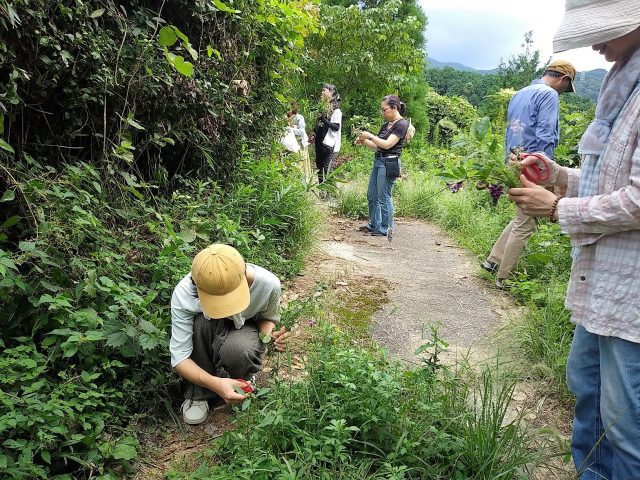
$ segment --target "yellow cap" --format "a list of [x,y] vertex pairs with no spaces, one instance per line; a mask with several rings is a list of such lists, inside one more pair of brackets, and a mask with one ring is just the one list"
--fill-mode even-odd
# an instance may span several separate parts
[[574,67],[570,62],[562,60],[555,60],[546,67],[546,71],[551,71],[565,75],[569,77],[570,81],[570,89],[567,90],[567,92],[575,92],[575,87],[574,82],[576,75],[576,71]]
[[222,244],[213,244],[199,252],[193,260],[191,272],[192,278],[196,286],[198,295],[204,314],[208,317],[214,319],[225,318],[243,311],[248,307],[250,300],[249,286],[245,274],[245,261],[237,250],[230,246]]

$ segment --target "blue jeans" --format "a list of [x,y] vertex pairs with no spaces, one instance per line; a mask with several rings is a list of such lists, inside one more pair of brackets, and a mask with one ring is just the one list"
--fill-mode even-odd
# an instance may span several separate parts
[[567,364],[567,381],[569,389],[576,397],[573,427],[572,448],[574,462],[582,480],[617,480],[640,479],[640,344],[613,337],[600,336],[590,333],[581,326],[577,326]]
[[370,177],[367,194],[369,213],[369,221],[368,228],[373,232],[381,233],[386,235],[389,228],[393,229],[393,213],[392,190],[395,179],[387,179],[386,172],[385,160],[382,156],[375,155],[374,164]]

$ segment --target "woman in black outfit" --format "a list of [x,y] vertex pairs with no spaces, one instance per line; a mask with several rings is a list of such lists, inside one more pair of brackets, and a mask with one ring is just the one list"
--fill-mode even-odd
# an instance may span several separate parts
[[327,109],[319,114],[316,125],[314,129],[314,142],[316,157],[316,164],[318,172],[318,179],[320,184],[325,182],[332,161],[334,161],[341,146],[341,133],[342,113],[340,109],[340,97],[335,86],[331,84],[324,84],[321,93],[321,101],[327,103]]
[[380,111],[385,120],[377,135],[364,131],[359,134],[356,143],[365,145],[375,151],[373,168],[371,174],[367,193],[370,221],[360,229],[369,233],[374,236],[390,236],[393,231],[393,214],[392,191],[395,180],[400,174],[400,157],[410,123],[402,117],[406,110],[406,106],[397,95],[386,95],[381,102]]

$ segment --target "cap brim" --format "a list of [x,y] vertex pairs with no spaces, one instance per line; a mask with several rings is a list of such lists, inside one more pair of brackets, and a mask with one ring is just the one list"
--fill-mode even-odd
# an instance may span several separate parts
[[612,2],[604,1],[599,3],[593,2],[586,6],[566,12],[553,40],[553,51],[556,53],[577,48],[586,47],[616,39],[633,31],[640,25],[640,2]]
[[209,294],[201,289],[197,289],[199,300],[204,313],[208,318],[215,319],[222,319],[239,313],[243,311],[249,306],[250,300],[250,292],[248,284],[245,278],[236,289],[224,295],[215,296]]

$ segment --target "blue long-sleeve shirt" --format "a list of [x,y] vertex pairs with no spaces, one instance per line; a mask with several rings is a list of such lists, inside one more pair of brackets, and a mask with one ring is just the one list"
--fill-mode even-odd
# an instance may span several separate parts
[[505,142],[507,156],[511,148],[520,147],[526,152],[530,153],[537,152],[543,152],[550,158],[554,159],[554,150],[559,141],[559,96],[556,90],[546,85],[542,79],[536,79],[530,85],[517,92],[510,101],[507,116],[507,128]]

